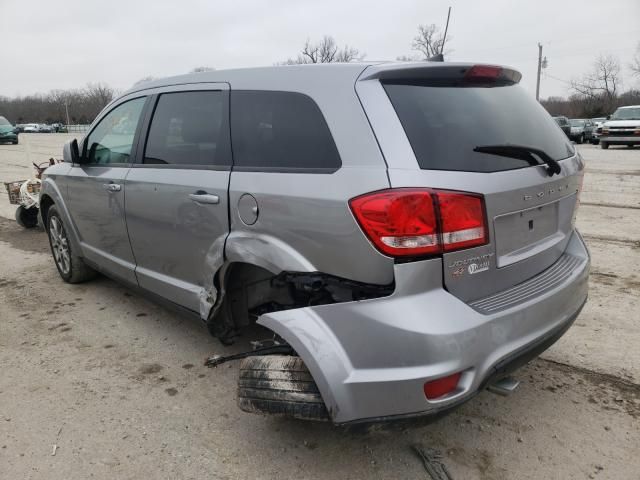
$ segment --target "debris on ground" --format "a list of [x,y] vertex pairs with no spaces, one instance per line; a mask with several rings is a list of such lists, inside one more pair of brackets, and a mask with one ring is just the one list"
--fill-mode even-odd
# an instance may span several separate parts
[[419,444],[415,444],[411,447],[417,455],[422,459],[425,469],[432,480],[453,480],[445,465],[441,462],[442,454],[436,450]]

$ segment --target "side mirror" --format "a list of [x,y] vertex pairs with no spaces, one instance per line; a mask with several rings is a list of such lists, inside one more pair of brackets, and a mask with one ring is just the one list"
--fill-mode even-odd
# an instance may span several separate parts
[[76,139],[73,139],[65,144],[63,148],[63,161],[70,163],[77,164],[81,163],[80,158],[78,143]]
[[611,115],[607,115],[606,118],[608,121],[611,117]]

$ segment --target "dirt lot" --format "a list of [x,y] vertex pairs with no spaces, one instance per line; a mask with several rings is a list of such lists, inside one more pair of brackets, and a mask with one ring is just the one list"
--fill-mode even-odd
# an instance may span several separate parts
[[[524,385],[508,399],[484,392],[452,414],[431,424],[362,432],[242,413],[235,407],[236,363],[209,370],[202,365],[206,355],[227,352],[200,324],[155,305],[105,278],[81,285],[66,285],[58,278],[43,231],[22,231],[12,220],[0,219],[0,479],[170,478],[263,479],[341,478],[429,479],[411,445],[422,444],[438,451],[453,478],[640,479],[640,271],[640,149],[612,148],[606,151],[586,145],[580,147],[588,165],[578,222],[593,254],[590,301],[574,326],[550,351],[517,373]],[[0,182],[29,177],[29,163],[60,154],[65,135],[21,135],[19,146],[0,145]],[[13,218],[5,193],[0,194],[0,215]]]

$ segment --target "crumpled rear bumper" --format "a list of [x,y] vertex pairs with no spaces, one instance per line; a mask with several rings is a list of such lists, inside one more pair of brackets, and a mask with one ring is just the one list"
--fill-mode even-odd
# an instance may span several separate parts
[[[572,268],[561,282],[535,296],[528,296],[522,302],[488,314],[466,304],[443,289],[441,259],[435,259],[395,265],[396,289],[391,296],[363,301],[325,305],[271,313],[261,316],[258,321],[287,340],[305,362],[316,382],[334,422],[345,423],[434,414],[455,406],[472,397],[493,378],[544,350],[565,331],[579,313],[587,297],[589,265],[589,255],[581,237],[575,231],[564,254],[573,257]],[[423,390],[424,382],[463,371],[457,390],[432,402],[426,399]]]

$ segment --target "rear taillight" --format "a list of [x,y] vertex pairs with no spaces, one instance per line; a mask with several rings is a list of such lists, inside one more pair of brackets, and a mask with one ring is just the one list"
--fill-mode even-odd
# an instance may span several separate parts
[[352,212],[366,235],[381,252],[396,257],[433,255],[486,244],[488,240],[484,203],[481,195],[459,192],[414,188],[400,188],[374,192],[357,197],[349,201]]

